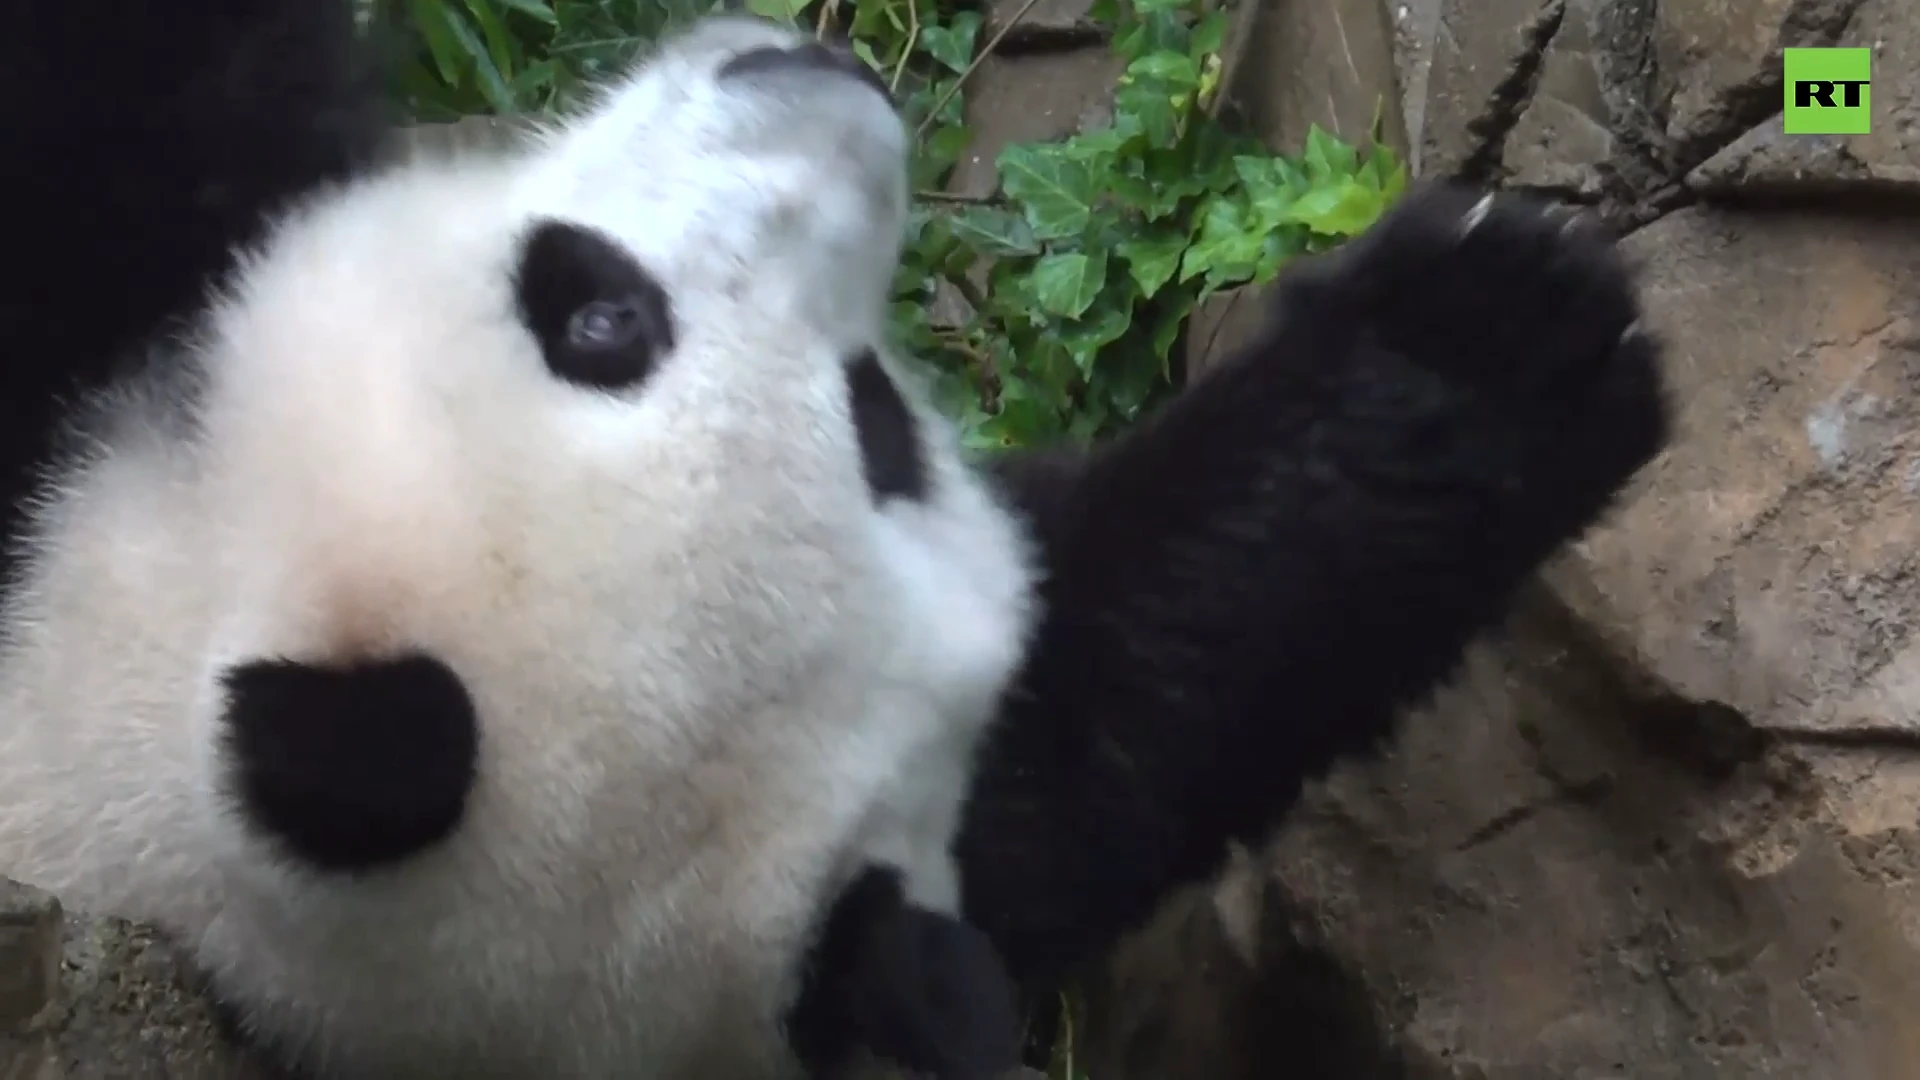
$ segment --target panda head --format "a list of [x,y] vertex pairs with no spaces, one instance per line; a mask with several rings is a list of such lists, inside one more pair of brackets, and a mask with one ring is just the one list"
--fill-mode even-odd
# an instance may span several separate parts
[[342,1075],[666,1075],[709,1052],[720,1076],[767,1049],[820,911],[863,858],[891,860],[945,903],[955,890],[946,847],[968,761],[1022,647],[1030,582],[1018,528],[959,459],[956,440],[884,354],[883,318],[907,218],[906,133],[883,87],[856,59],[773,24],[724,17],[666,42],[587,107],[524,145],[493,154],[405,160],[312,195],[277,218],[183,340],[86,418],[87,445],[50,488],[0,632],[0,871],[56,889],[76,905],[155,921],[176,933],[257,1035]]
[[[884,312],[907,218],[906,132],[881,84],[854,58],[770,23],[723,17],[669,40],[573,118],[498,154],[409,159],[311,196],[280,217],[151,380],[121,387],[86,425],[91,444],[50,490],[25,569],[0,622],[0,743],[0,837],[0,867],[89,907],[156,920],[178,933],[255,1031],[301,1058],[357,1073],[508,1066],[600,1076],[660,1053],[701,1017],[746,1012],[771,1025],[818,911],[884,793],[927,786],[901,774],[917,759],[954,763],[990,715],[1021,641],[1028,582],[1015,528],[958,458],[956,440],[885,357]],[[717,1036],[734,1066],[765,1043]],[[928,841],[894,845],[945,859],[939,819]]]
[[720,18],[674,39],[578,117],[504,158],[413,162],[312,200],[278,227],[213,311],[197,350],[203,377],[197,476],[223,580],[213,587],[203,718],[220,730],[203,765],[237,796],[252,835],[321,868],[364,870],[407,857],[453,833],[477,798],[524,803],[497,813],[519,830],[591,831],[594,809],[568,803],[609,760],[692,763],[732,736],[713,723],[783,694],[870,625],[848,615],[885,600],[868,590],[875,520],[890,500],[922,500],[935,479],[920,421],[878,359],[886,293],[904,231],[906,134],[885,92],[858,61],[767,22]]

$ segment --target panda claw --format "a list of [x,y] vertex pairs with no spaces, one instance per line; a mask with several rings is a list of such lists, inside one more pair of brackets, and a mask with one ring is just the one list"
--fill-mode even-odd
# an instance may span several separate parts
[[1463,236],[1472,233],[1485,219],[1492,207],[1494,195],[1489,194],[1484,196],[1469,209],[1463,219],[1461,232]]

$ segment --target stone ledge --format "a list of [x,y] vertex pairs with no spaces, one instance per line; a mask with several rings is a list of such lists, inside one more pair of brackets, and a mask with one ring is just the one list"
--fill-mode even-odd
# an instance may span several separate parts
[[127,921],[64,911],[54,896],[0,877],[0,1080],[147,1080],[271,1080],[271,1075],[223,1041],[211,1008],[193,988],[188,970],[158,932]]
[[[57,898],[43,891],[0,876],[0,1080],[280,1080],[279,1075],[227,1041],[210,1006],[199,993],[190,966],[158,930],[123,920],[64,911]],[[903,1080],[896,1071],[869,1065],[859,1073],[862,1080]],[[1046,1080],[1033,1070],[1020,1070],[1006,1080]]]

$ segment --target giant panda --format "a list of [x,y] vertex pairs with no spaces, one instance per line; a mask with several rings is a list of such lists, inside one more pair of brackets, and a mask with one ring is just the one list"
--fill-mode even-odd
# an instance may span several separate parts
[[[949,1080],[974,1080],[1014,1062],[1014,991],[1052,987],[1275,823],[1308,778],[1379,745],[1543,561],[1590,526],[1669,437],[1659,346],[1641,326],[1632,274],[1595,226],[1527,199],[1435,185],[1414,193],[1363,238],[1284,277],[1263,335],[1121,439],[967,460],[882,328],[907,210],[905,134],[880,82],[846,51],[744,16],[715,16],[667,40],[580,111],[522,147],[438,157],[395,154],[348,6],[341,0],[191,0],[98,16],[65,0],[20,0],[0,47],[1,147],[28,184],[10,253],[32,280],[3,295],[7,590],[0,602],[0,873],[52,888],[76,906],[152,920],[178,938],[244,1036],[293,1072],[324,1077],[829,1077],[875,1055]],[[61,109],[23,105],[57,71]]]

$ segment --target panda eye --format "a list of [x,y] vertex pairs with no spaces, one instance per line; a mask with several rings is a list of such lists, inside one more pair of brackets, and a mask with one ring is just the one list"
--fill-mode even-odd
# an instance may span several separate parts
[[664,288],[619,245],[598,232],[570,223],[548,221],[538,224],[525,241],[515,273],[515,289],[522,322],[539,343],[546,368],[557,377],[576,386],[605,391],[628,391],[640,385],[674,344],[671,309]]
[[576,310],[568,321],[567,336],[569,346],[581,350],[602,351],[622,348],[632,344],[647,331],[646,318],[641,304],[632,298],[620,301],[594,301]]

